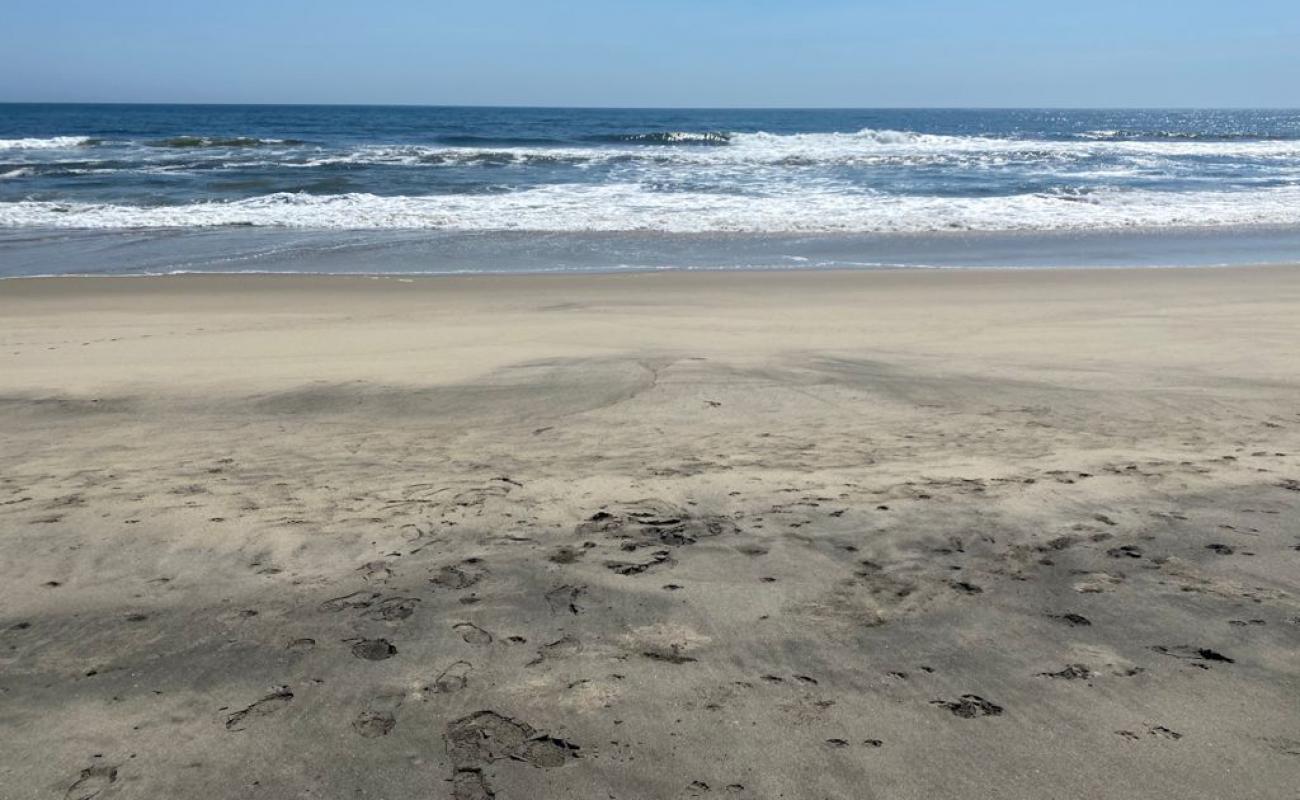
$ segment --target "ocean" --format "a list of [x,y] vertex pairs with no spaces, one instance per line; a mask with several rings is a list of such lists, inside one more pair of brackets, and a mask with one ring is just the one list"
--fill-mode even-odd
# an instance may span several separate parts
[[0,104],[0,275],[229,271],[400,273],[656,269],[1269,263],[1300,260],[1300,110],[646,110],[505,108]]

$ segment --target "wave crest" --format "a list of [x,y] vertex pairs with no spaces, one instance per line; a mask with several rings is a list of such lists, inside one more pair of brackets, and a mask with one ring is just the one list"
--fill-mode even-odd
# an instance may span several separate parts
[[1132,130],[1093,130],[1075,134],[1076,138],[1092,141],[1151,142],[1171,141],[1180,142],[1230,143],[1235,142],[1278,142],[1295,141],[1295,137],[1278,136],[1255,132],[1213,133],[1206,133],[1190,131]]
[[412,229],[478,232],[509,230],[552,232],[790,233],[886,233],[899,232],[1072,230],[1144,227],[1194,227],[1263,224],[1300,224],[1300,185],[1236,192],[1209,191],[1176,193],[1141,190],[1100,190],[1088,193],[1049,192],[987,197],[916,196],[807,190],[759,197],[698,192],[658,192],[636,184],[585,186],[559,184],[502,194],[415,196],[381,196],[363,193],[320,195],[278,193],[241,200],[152,207],[28,201],[0,203],[0,227],[132,229],[240,226],[341,230]]
[[72,148],[94,144],[97,141],[89,137],[75,136],[55,136],[57,137],[34,138],[0,139],[0,150],[24,150],[63,149]]
[[250,148],[266,146],[289,146],[305,144],[303,140],[289,139],[267,139],[252,137],[218,137],[179,136],[151,142],[152,146],[164,148],[182,149],[205,148]]
[[664,131],[622,134],[594,137],[595,141],[619,143],[658,145],[690,145],[723,146],[730,144],[734,134],[728,132],[712,131]]

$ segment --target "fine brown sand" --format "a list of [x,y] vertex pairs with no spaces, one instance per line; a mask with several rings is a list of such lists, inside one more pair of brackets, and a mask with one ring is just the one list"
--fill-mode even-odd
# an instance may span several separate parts
[[1300,267],[1225,270],[925,271],[384,279],[250,276],[16,280],[0,282],[0,798],[31,798],[770,798],[1297,798],[1300,761]]

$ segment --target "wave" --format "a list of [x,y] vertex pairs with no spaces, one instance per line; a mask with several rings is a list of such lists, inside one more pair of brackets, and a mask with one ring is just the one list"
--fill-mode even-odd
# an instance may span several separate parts
[[295,139],[267,139],[251,137],[219,137],[178,136],[148,143],[155,147],[180,149],[215,148],[251,148],[267,146],[293,146],[307,144],[303,141]]
[[1020,151],[1026,159],[1042,156],[1033,143],[971,137],[944,136],[904,131],[866,129],[852,133],[775,134],[763,132],[661,132],[602,135],[586,140],[611,146],[587,146],[557,143],[544,146],[507,146],[487,137],[463,137],[441,139],[439,145],[368,145],[349,152],[327,153],[314,158],[287,162],[287,166],[307,167],[343,165],[433,165],[566,164],[580,165],[645,162],[649,164],[693,166],[763,164],[792,166],[822,163],[907,164],[909,157],[931,159],[942,152]]
[[1076,134],[1076,138],[1093,141],[1148,141],[1152,142],[1167,141],[1211,142],[1271,142],[1294,141],[1298,138],[1257,132],[1211,133],[1186,131],[1116,130],[1094,130]]
[[113,174],[127,176],[125,180],[130,180],[130,176],[137,175],[179,174],[223,167],[223,164],[207,164],[200,162],[184,162],[176,163],[115,159],[91,159],[87,160],[27,161],[20,160],[0,162],[0,178],[32,177],[41,178],[62,178],[86,175],[104,175]]
[[[372,144],[350,150],[324,151],[322,158],[347,159],[357,163],[407,160],[415,164],[422,157],[442,158],[446,163],[491,153],[491,158],[587,158],[596,161],[619,157],[669,157],[707,161],[843,160],[856,158],[902,156],[913,153],[1023,153],[1026,157],[1092,154],[1116,154],[1256,156],[1300,155],[1300,138],[1247,132],[1203,133],[1182,131],[1096,130],[1077,133],[1063,139],[931,134],[917,131],[867,128],[851,132],[775,133],[760,131],[655,131],[596,135],[577,141],[543,137],[443,136],[428,144]],[[52,150],[103,144],[136,145],[169,150],[216,150],[293,147],[311,144],[303,139],[183,135],[140,142],[110,142],[86,136],[0,139],[0,150]]]
[[577,166],[627,164],[635,165],[732,168],[749,166],[812,167],[821,165],[859,167],[916,166],[956,167],[1047,166],[1097,159],[1166,159],[1186,157],[1214,157],[1259,159],[1300,158],[1300,141],[1294,140],[1073,140],[1044,140],[927,134],[918,132],[868,129],[851,133],[774,134],[763,132],[690,135],[717,136],[712,145],[683,146],[675,139],[637,139],[651,134],[622,134],[606,146],[487,147],[412,145],[373,145],[286,162],[286,166],[303,167],[347,165],[476,166],[567,164]]
[[515,164],[525,165],[555,163],[584,164],[602,160],[599,156],[580,150],[566,151],[558,150],[453,148],[418,146],[371,146],[350,152],[279,162],[263,162],[261,166],[281,166],[293,168],[380,166],[485,166]]
[[1300,139],[1217,138],[1194,138],[1126,139],[1122,137],[1064,140],[969,135],[963,136],[932,134],[909,131],[865,129],[854,133],[809,133],[789,134],[753,133],[732,135],[732,151],[770,157],[802,157],[822,161],[849,161],[863,158],[947,154],[966,156],[974,154],[1030,159],[1136,156],[1170,157],[1195,156],[1252,157],[1300,156]]
[[0,139],[0,150],[32,150],[55,149],[66,149],[94,144],[98,141],[89,137],[75,136],[56,136],[58,137],[35,138]]
[[660,145],[704,145],[721,146],[761,142],[789,142],[794,143],[829,142],[890,145],[951,142],[963,139],[977,139],[981,137],[956,137],[897,130],[864,128],[855,132],[843,133],[839,132],[817,133],[777,134],[764,132],[692,131],[677,131],[619,134],[592,137],[590,141]]
[[[195,168],[288,168],[394,166],[431,167],[567,166],[578,168],[625,165],[647,169],[673,168],[738,170],[756,167],[811,168],[822,166],[860,168],[890,167],[985,168],[1021,167],[1056,170],[1083,162],[1109,161],[1122,169],[1161,170],[1171,166],[1167,159],[1206,158],[1266,160],[1276,165],[1280,159],[1300,159],[1300,140],[1211,137],[1128,138],[1124,131],[1096,131],[1069,139],[1032,139],[1008,137],[939,135],[906,130],[864,129],[853,132],[775,134],[767,132],[645,132],[601,136],[599,143],[567,144],[539,140],[463,137],[434,144],[376,144],[330,149],[319,145],[303,148],[303,140],[242,137],[226,138],[187,136],[138,143],[121,158],[152,164],[165,153],[168,165],[181,157]],[[52,148],[105,142],[87,138],[57,137],[48,139],[0,140],[0,144],[22,142],[24,148],[50,150],[50,154],[28,153],[17,160],[46,162],[62,154]],[[498,141],[518,144],[483,144]]]
[[588,141],[601,142],[661,145],[703,145],[720,146],[730,144],[734,134],[727,132],[706,131],[702,132],[682,131],[657,132],[614,134],[590,137]]
[[1097,190],[1085,193],[1051,192],[989,197],[898,196],[809,190],[760,196],[698,192],[655,192],[635,184],[554,185],[501,194],[414,196],[272,194],[243,200],[154,207],[38,201],[0,202],[0,226],[121,229],[241,226],[339,230],[418,229],[465,231],[614,232],[619,231],[773,233],[849,233],[963,231],[1015,231],[1269,224],[1300,224],[1300,185],[1236,192],[1158,192],[1146,190]]

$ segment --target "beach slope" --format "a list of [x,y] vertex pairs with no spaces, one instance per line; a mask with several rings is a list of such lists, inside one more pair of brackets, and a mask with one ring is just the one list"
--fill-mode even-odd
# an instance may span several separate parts
[[7,280],[0,284],[0,790],[5,798],[788,798],[1295,798],[1300,764],[1300,268],[716,273],[406,279],[262,276]]

